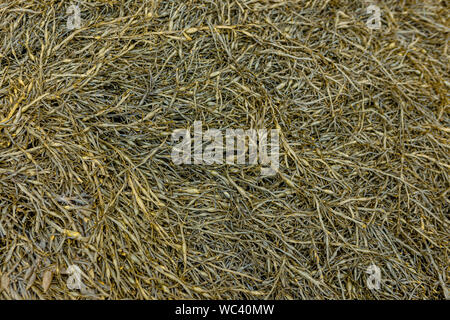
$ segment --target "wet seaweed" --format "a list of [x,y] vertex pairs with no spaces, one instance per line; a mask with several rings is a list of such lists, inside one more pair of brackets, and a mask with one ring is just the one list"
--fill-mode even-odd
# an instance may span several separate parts
[[[67,1],[1,0],[0,6],[0,299],[444,299],[449,297],[449,105],[448,4],[444,1],[376,1],[382,12],[382,29],[373,31],[366,26],[368,2],[343,0],[271,1],[267,0],[75,1],[81,9],[82,27],[67,31]],[[259,165],[173,165],[171,133],[176,129],[192,129],[193,121],[202,121],[205,128],[278,128],[280,132],[280,170],[274,177],[262,177]],[[381,270],[381,290],[368,289],[366,269],[375,263]],[[67,285],[73,264],[80,268],[85,287],[69,289]]]

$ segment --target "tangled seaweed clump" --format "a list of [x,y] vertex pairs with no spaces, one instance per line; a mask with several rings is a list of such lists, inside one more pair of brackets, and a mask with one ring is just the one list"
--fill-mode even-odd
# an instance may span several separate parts
[[[46,1],[9,0],[0,2],[0,299],[381,299],[444,299],[449,297],[449,98],[448,9],[446,1],[376,0],[381,13],[381,29],[368,28],[367,2],[344,0],[317,1],[222,0],[188,1],[79,0],[81,26],[68,29],[68,1]],[[274,176],[262,176],[260,164],[173,164],[171,134],[178,129],[191,130],[195,121],[201,121],[205,129],[279,129],[279,170]],[[369,288],[367,269],[374,265],[382,272],[378,290]],[[74,285],[74,270],[81,270],[83,286]]]

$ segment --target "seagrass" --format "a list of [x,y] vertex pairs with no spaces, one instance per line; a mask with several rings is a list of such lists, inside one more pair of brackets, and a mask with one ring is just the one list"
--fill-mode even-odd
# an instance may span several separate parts
[[[449,297],[449,51],[449,10],[447,1],[376,1],[382,12],[382,29],[373,31],[366,26],[368,2],[344,0],[309,1],[259,0],[86,1],[0,0],[0,299],[445,299]],[[280,171],[273,177],[260,176],[260,165],[175,165],[171,158],[173,130],[192,129],[193,121],[202,121],[204,128],[280,129]],[[84,290],[69,289],[67,269],[74,264],[83,271]],[[67,30],[68,5],[77,3],[81,10],[81,29]],[[381,288],[369,290],[366,269],[373,264],[381,269]]]

